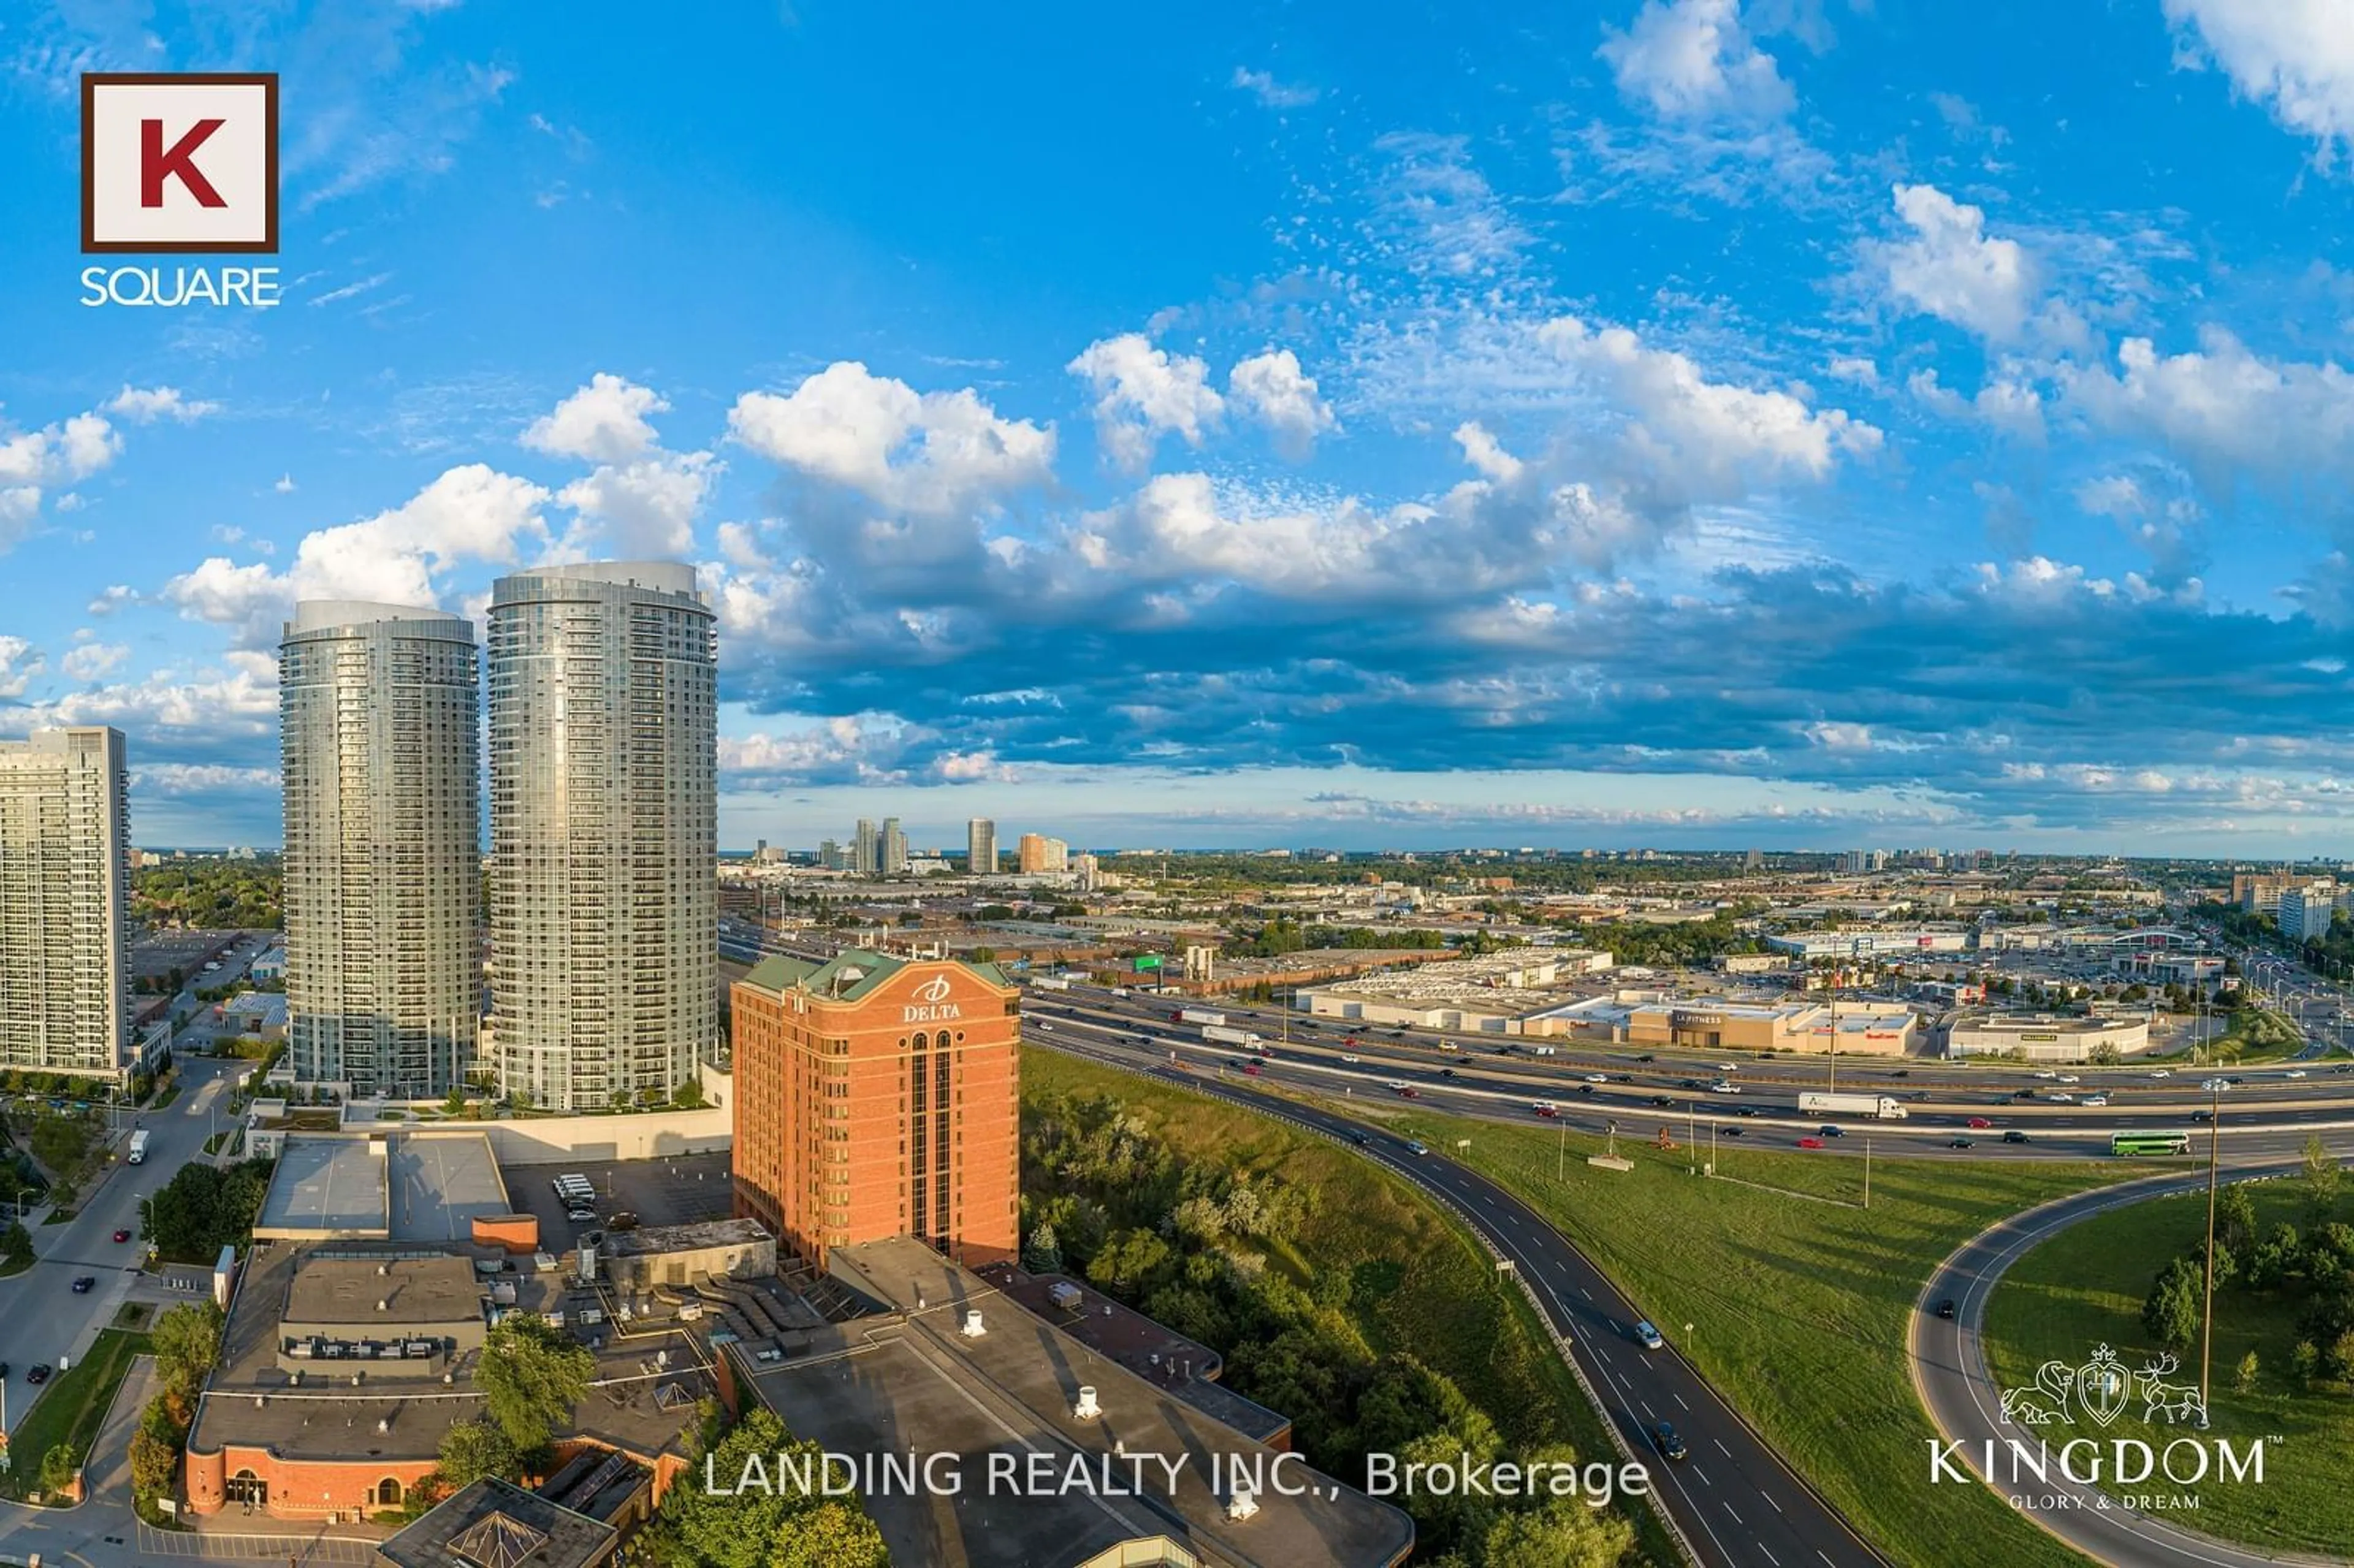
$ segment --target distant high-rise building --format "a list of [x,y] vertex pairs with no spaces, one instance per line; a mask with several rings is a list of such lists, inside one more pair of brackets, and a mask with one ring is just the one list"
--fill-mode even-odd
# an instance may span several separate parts
[[671,1089],[693,1076],[716,1049],[716,652],[713,613],[696,589],[693,567],[676,563],[594,563],[537,567],[494,582],[488,636],[492,868],[493,1044],[503,1084],[555,1108],[580,1109]]
[[879,837],[873,820],[861,818],[856,821],[854,837],[852,871],[860,875],[871,876],[878,874],[881,861]]
[[990,819],[975,818],[968,821],[968,874],[974,875],[991,875],[997,871],[998,856],[995,822]]
[[909,858],[907,841],[899,821],[896,817],[889,817],[883,821],[879,842],[880,874],[886,875],[899,875],[907,873]]
[[1063,872],[1067,869],[1068,858],[1067,845],[1065,841],[1032,832],[1022,835],[1017,847],[1017,863],[1020,873],[1026,874]]
[[1762,870],[1764,863],[1763,852],[1753,847],[1744,853],[1744,870]]
[[137,1065],[129,1021],[125,938],[130,900],[126,747],[122,733],[107,726],[31,731],[24,741],[0,741],[0,1065],[122,1079]]
[[[1082,891],[1096,891],[1099,882],[1099,863],[1097,856],[1089,853],[1082,853],[1069,858],[1069,866],[1076,876],[1077,888]],[[1510,879],[1502,879],[1509,883]]]
[[1013,1260],[1018,1249],[1019,1028],[1015,991],[993,968],[947,961],[909,961],[853,949],[824,964],[787,957],[767,958],[731,988],[736,1129],[732,1157],[737,1213],[763,1221],[791,1251],[822,1269],[829,1249],[892,1236],[914,1236],[971,1267]]
[[816,863],[820,870],[836,871],[847,869],[847,860],[837,841],[830,838],[821,841],[816,853]]
[[289,1057],[298,1080],[350,1084],[356,1094],[403,1098],[440,1097],[461,1084],[475,1054],[482,1016],[478,652],[471,622],[435,609],[348,601],[302,601],[283,630],[280,679]]

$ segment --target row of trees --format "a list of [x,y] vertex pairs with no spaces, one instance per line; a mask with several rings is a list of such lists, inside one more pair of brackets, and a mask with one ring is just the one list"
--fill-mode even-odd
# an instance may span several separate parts
[[[1378,1351],[1365,1330],[1412,1260],[1318,1258],[1310,1242],[1320,1192],[1238,1165],[1184,1160],[1114,1096],[1056,1096],[1023,1105],[1023,1261],[1034,1272],[1071,1272],[1221,1354],[1235,1391],[1292,1417],[1295,1448],[1325,1472],[1363,1484],[1367,1453],[1392,1452],[1407,1461],[1497,1458],[1505,1447],[1493,1414],[1475,1405],[1450,1378],[1411,1354]],[[1489,1498],[1408,1498],[1423,1551],[1462,1568],[1608,1568],[1630,1550],[1633,1531],[1624,1518],[1576,1506],[1515,1507]],[[1558,1445],[1522,1444],[1514,1457],[1565,1457]],[[1558,1430],[1548,1421],[1528,1421],[1538,1431]]]
[[225,1168],[200,1162],[184,1166],[162,1187],[142,1202],[142,1235],[168,1261],[210,1264],[224,1245],[248,1245],[267,1190],[272,1161],[256,1158]]
[[209,929],[275,929],[282,927],[282,874],[277,861],[272,857],[250,861],[175,861],[162,866],[140,868],[133,874],[132,911],[133,917],[150,926]]
[[150,1335],[159,1389],[143,1411],[129,1448],[135,1511],[151,1524],[163,1522],[158,1501],[176,1495],[180,1464],[200,1391],[220,1357],[225,1319],[219,1307],[209,1300],[177,1304],[162,1314]]
[[[2354,1385],[2354,1227],[2336,1218],[2342,1181],[2341,1169],[2317,1136],[2306,1144],[2300,1183],[2306,1227],[2282,1221],[2262,1227],[2253,1194],[2245,1184],[2229,1185],[2217,1197],[2212,1262],[2218,1316],[2223,1312],[2227,1294],[2285,1301],[2297,1308],[2300,1340],[2293,1353],[2291,1375],[2303,1386],[2320,1380]],[[2145,1301],[2141,1320],[2154,1340],[2169,1348],[2189,1349],[2200,1336],[2204,1312],[2208,1250],[2201,1236],[2158,1269]],[[2252,1351],[2240,1367],[2238,1381],[2244,1390],[2257,1376]]]

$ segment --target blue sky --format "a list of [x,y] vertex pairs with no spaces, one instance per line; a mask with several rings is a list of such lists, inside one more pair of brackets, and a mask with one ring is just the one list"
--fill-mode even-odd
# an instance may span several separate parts
[[[2354,0],[2122,0],[2078,6],[1715,0],[1482,7],[1335,5],[1193,8],[1185,27],[1086,6],[738,5],[687,28],[618,5],[189,7],[85,1],[0,22],[0,139],[14,154],[0,283],[0,734],[60,722],[117,723],[133,739],[135,836],[153,842],[276,842],[274,641],[296,595],[393,598],[477,613],[498,573],[542,559],[667,555],[698,562],[722,618],[724,843],[808,842],[886,813],[944,842],[974,813],[1090,844],[1921,844],[2275,855],[2348,852],[2354,490]],[[285,303],[271,312],[80,306],[77,72],[135,68],[282,73]]]

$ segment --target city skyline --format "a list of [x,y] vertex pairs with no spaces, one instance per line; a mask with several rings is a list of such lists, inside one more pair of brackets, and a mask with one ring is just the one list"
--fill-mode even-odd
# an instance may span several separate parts
[[[980,69],[908,68],[900,27],[872,16],[753,17],[649,38],[625,72],[559,22],[428,6],[378,17],[295,8],[229,37],[179,15],[42,14],[7,39],[0,132],[28,150],[22,199],[55,237],[0,255],[0,570],[40,587],[0,620],[0,734],[104,723],[130,737],[143,833],[161,843],[271,843],[276,630],[298,597],[431,605],[478,621],[495,577],[594,556],[692,560],[718,623],[719,841],[814,842],[886,790],[915,834],[943,844],[977,811],[1098,844],[1531,842],[1548,847],[1998,840],[2024,849],[2272,856],[2354,845],[2354,688],[2345,668],[2354,329],[2345,240],[2354,78],[2303,48],[2288,7],[2162,0],[2067,17],[2062,46],[2021,58],[2025,6],[1901,16],[1851,5],[1619,0],[1538,16],[1396,16],[1360,49],[1342,11],[1204,15],[1137,77],[1124,40],[934,22]],[[76,199],[74,71],[283,68],[286,303],[272,311],[84,309],[63,246]],[[710,49],[779,85],[757,111],[691,86]]]

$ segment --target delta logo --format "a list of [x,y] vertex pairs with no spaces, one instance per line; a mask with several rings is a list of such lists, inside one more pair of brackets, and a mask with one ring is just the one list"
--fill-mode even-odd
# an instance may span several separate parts
[[961,1015],[960,1007],[949,999],[953,989],[951,980],[945,971],[913,988],[909,1001],[903,1008],[903,1022],[930,1022],[960,1020]]
[[[279,249],[279,79],[275,73],[91,73],[82,76],[81,250],[88,255],[276,254]],[[268,308],[280,302],[279,270],[273,266],[141,265],[86,266],[80,275],[83,306],[173,307],[197,304]]]

